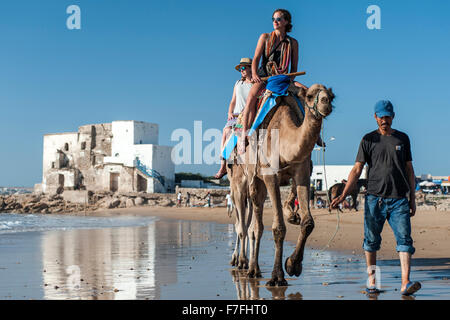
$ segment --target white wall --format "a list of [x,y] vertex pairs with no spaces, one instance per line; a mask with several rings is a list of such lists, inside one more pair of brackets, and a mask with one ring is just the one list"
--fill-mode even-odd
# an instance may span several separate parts
[[[52,168],[52,163],[57,161],[56,157],[58,148],[59,149],[64,151],[64,147],[65,143],[68,143],[69,149],[68,153],[71,153],[77,147],[78,133],[68,133],[48,134],[44,135],[43,148],[43,171],[42,188],[43,192],[46,192],[47,185],[46,184],[46,179],[47,171]],[[65,177],[65,179],[69,180],[69,177]]]
[[130,161],[132,157],[133,148],[134,142],[134,126],[133,121],[112,121],[112,136],[113,134],[111,145],[111,157],[105,157],[104,159],[105,163],[121,163],[127,166],[132,166],[132,160]]
[[144,122],[140,121],[134,121],[134,144],[158,144],[158,131],[159,129],[157,124]]
[[[105,162],[114,163],[121,163],[132,168],[136,154],[136,146],[144,146],[144,148],[139,148],[139,152],[141,153],[142,159],[140,158],[146,165],[151,166],[151,149],[150,144],[157,144],[158,140],[158,125],[156,124],[137,121],[112,121],[112,133],[113,135],[111,147],[112,150],[111,157],[105,157]],[[144,162],[143,158],[148,158],[147,162]]]
[[175,185],[174,187],[175,179],[175,165],[171,158],[171,153],[173,147],[169,146],[153,145],[153,151],[152,168],[159,172],[163,176],[165,177],[166,183],[168,183],[170,189],[175,190]]
[[[348,179],[348,176],[354,165],[325,165],[326,177],[326,182],[325,180],[324,169],[324,165],[317,165],[313,167],[313,172],[311,176],[311,181],[322,180],[322,191],[324,191],[332,186],[337,183],[339,183],[344,179]],[[365,166],[361,175],[360,179],[365,179],[367,172],[367,166]]]

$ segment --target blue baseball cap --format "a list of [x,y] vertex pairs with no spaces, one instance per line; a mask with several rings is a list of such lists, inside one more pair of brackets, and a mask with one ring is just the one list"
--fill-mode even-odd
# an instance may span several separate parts
[[394,112],[392,103],[388,100],[379,100],[375,105],[374,110],[377,117],[381,118],[387,116],[392,117],[396,114]]

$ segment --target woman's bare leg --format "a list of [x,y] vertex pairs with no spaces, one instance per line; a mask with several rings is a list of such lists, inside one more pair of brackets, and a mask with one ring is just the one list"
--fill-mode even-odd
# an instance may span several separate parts
[[252,87],[247,98],[246,105],[243,111],[242,124],[243,128],[242,135],[239,140],[238,145],[238,152],[241,154],[245,152],[245,139],[246,133],[253,121],[256,113],[256,108],[257,96],[260,90],[266,85],[263,81],[259,83],[255,83]]
[[[219,170],[214,177],[217,179],[219,179],[223,177],[226,173],[226,161],[222,159],[221,162],[221,166]],[[226,140],[228,136],[231,131],[231,127],[225,127],[223,131],[223,134],[221,144],[221,150],[223,150],[225,143]]]

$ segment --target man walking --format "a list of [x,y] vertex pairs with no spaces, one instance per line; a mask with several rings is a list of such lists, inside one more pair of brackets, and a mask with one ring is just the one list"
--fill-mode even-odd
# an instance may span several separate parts
[[[411,256],[415,251],[411,234],[411,226],[410,217],[414,216],[416,210],[415,199],[415,180],[409,139],[406,134],[391,128],[392,122],[395,115],[391,101],[381,100],[375,106],[375,118],[379,129],[365,135],[360,144],[355,164],[349,175],[347,183],[341,196],[333,200],[331,206],[334,208],[346,198],[350,191],[356,184],[360,176],[365,163],[369,165],[367,194],[365,201],[364,224],[364,240],[363,247],[365,254],[369,277],[369,285],[366,290],[369,293],[378,293],[380,289],[375,286],[375,278],[376,252],[380,249],[382,228],[387,219],[394,233],[397,244],[396,248],[400,258],[402,278],[401,291],[402,295],[410,295],[421,289],[421,284],[417,282],[411,282],[409,278]],[[407,197],[409,193],[409,201]]]

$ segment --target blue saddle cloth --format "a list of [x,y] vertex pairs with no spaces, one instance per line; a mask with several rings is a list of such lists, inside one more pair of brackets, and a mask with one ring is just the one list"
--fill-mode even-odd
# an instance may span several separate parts
[[[277,75],[269,78],[267,81],[266,89],[271,91],[273,93],[271,95],[260,109],[254,121],[252,126],[248,132],[247,136],[251,136],[263,121],[272,108],[276,105],[276,98],[280,96],[288,96],[287,90],[290,84],[290,78],[285,75]],[[235,133],[232,133],[225,147],[222,152],[222,157],[226,160],[229,158],[236,145],[237,145],[238,137]],[[298,97],[294,96],[300,109],[303,114],[305,114],[304,109]]]

